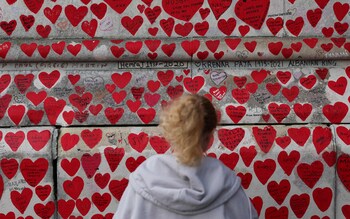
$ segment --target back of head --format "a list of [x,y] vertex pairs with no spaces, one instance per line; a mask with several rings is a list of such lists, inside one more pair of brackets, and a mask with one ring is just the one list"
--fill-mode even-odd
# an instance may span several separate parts
[[176,99],[165,108],[161,114],[160,121],[160,126],[163,130],[164,137],[171,143],[174,153],[178,160],[183,164],[190,166],[198,165],[202,158],[203,154],[206,150],[211,136],[211,134],[217,125],[217,117],[215,109],[211,102],[203,96],[191,94],[184,94],[184,95]]

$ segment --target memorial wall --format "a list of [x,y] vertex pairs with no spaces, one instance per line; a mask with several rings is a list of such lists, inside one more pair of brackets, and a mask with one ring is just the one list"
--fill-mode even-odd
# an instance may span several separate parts
[[346,0],[170,0],[46,0],[1,0],[0,5],[0,219],[63,218],[112,218],[128,181],[129,176],[141,163],[154,154],[170,153],[170,147],[157,127],[159,112],[171,100],[185,93],[197,93],[206,96],[216,106],[220,122],[207,154],[219,159],[242,179],[242,185],[262,219],[304,218],[317,219],[350,218],[350,30],[350,3]]

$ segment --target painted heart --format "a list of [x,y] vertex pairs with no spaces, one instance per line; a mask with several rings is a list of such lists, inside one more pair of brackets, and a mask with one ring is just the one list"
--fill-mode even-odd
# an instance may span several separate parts
[[92,51],[99,45],[100,41],[101,40],[83,40],[82,43],[89,51]]
[[[8,36],[11,36],[13,32],[16,28],[17,24],[17,21],[16,20],[12,20],[8,22],[4,21],[0,22],[0,27],[5,31]],[[6,47],[11,44],[6,44],[2,47],[6,48]]]
[[44,101],[47,96],[47,95],[46,91],[41,91],[37,93],[35,92],[28,92],[26,93],[26,97],[35,105],[33,106],[37,106]]
[[98,169],[101,162],[101,155],[100,153],[96,153],[92,155],[91,155],[88,153],[84,153],[81,158],[81,164],[86,175],[88,179],[91,179],[94,175]]
[[181,46],[187,54],[191,57],[192,57],[195,52],[196,54],[196,52],[198,49],[200,45],[200,41],[198,40],[194,40],[190,41],[186,40],[181,42]]
[[91,199],[93,203],[98,209],[101,212],[103,212],[109,205],[111,201],[111,195],[109,193],[105,193],[101,195],[101,194],[96,192],[92,195]]
[[196,0],[185,2],[178,0],[172,1],[162,0],[162,6],[165,12],[171,16],[183,21],[190,21],[192,18],[197,12],[200,9],[204,2],[204,0]]
[[66,194],[70,196],[72,199],[76,200],[80,195],[84,187],[84,182],[82,178],[78,176],[77,176],[70,180],[65,180],[62,185],[63,185],[63,188]]
[[129,72],[124,72],[121,74],[117,73],[113,73],[111,77],[112,81],[121,89],[125,88],[128,84],[130,81],[132,77],[132,74]]
[[91,11],[97,18],[101,20],[105,15],[107,11],[107,5],[104,3],[102,2],[98,4],[96,3],[92,4],[90,7]]
[[7,178],[10,179],[11,179],[16,175],[18,168],[19,165],[16,159],[11,158],[9,159],[3,158],[0,163],[0,168],[1,166],[2,171]]
[[304,21],[303,17],[298,17],[294,20],[287,20],[286,25],[287,28],[289,32],[295,36],[299,36],[299,35],[301,32],[304,26]]
[[349,28],[349,24],[347,23],[343,23],[337,22],[334,24],[334,28],[336,32],[340,35],[344,34],[348,29]]
[[323,80],[327,77],[328,73],[329,72],[327,68],[322,68],[324,69],[316,69],[316,74]]
[[313,75],[308,75],[310,76],[300,78],[300,84],[307,89],[311,89],[316,83],[317,80],[315,76]]
[[109,173],[106,173],[102,175],[101,173],[97,173],[94,178],[96,184],[102,189],[103,189],[107,186],[109,182],[111,177]]
[[45,201],[49,196],[51,193],[52,189],[50,185],[47,185],[43,186],[39,185],[35,188],[35,192],[37,196],[38,196],[41,201]]
[[341,154],[338,158],[336,167],[337,169],[337,173],[339,178],[342,183],[342,185],[348,190],[346,191],[350,191],[350,175],[348,174],[350,170],[350,155],[348,154]]
[[111,107],[109,107],[105,109],[105,115],[108,120],[111,124],[116,124],[120,119],[123,115],[124,113],[124,109],[122,108],[118,108],[114,109]]
[[263,161],[259,160],[256,160],[254,163],[254,171],[259,181],[260,181],[264,186],[273,174],[274,173],[276,168],[276,164],[274,160],[270,159],[267,159]]
[[348,14],[350,6],[349,3],[345,3],[343,4],[339,2],[335,2],[333,5],[333,8],[335,15],[339,21],[342,21],[347,14]]
[[204,86],[205,82],[204,78],[201,76],[196,76],[192,78],[190,77],[188,77],[184,78],[184,86],[189,92],[194,93],[198,93],[200,89]]
[[142,26],[143,22],[143,18],[140,16],[135,16],[134,18],[128,17],[130,16],[126,16],[121,19],[122,26],[127,30],[133,35],[135,35],[138,31],[141,26]]
[[256,70],[252,71],[251,76],[255,82],[259,84],[263,82],[266,78],[269,74],[270,76],[270,71],[268,71],[263,69],[259,71]]
[[134,100],[136,101],[128,100],[127,99],[126,103],[131,112],[135,113],[140,107],[142,103],[140,100]]
[[291,72],[287,71],[278,71],[276,75],[279,81],[283,84],[287,84],[291,78],[292,75]]
[[12,96],[8,94],[6,94],[2,97],[0,97],[0,118],[1,120],[4,116],[10,103],[12,99]]
[[89,110],[94,116],[98,115],[100,111],[101,111],[103,107],[102,104],[97,104],[99,105],[91,105],[89,106]]
[[148,88],[151,92],[155,92],[160,88],[160,84],[161,85],[159,81],[157,81],[150,80],[147,82],[147,86]]
[[285,104],[281,104],[279,105],[275,103],[271,103],[268,105],[268,109],[270,113],[275,119],[278,123],[280,123],[287,117],[290,112],[290,108],[289,105]]
[[218,137],[221,143],[227,148],[232,151],[240,144],[243,139],[245,135],[245,130],[241,128],[228,129],[222,128],[218,130]]
[[54,24],[55,24],[60,15],[62,11],[62,6],[60,5],[55,5],[52,9],[48,7],[47,6],[44,10],[44,15]]
[[312,27],[316,27],[322,16],[322,10],[318,8],[314,10],[311,10],[311,9],[307,11],[306,16],[307,14],[307,18]]
[[304,104],[296,103],[293,108],[294,111],[297,116],[303,121],[305,121],[310,115],[312,111],[312,105],[307,103]]
[[331,188],[327,187],[323,188],[317,188],[313,191],[312,195],[315,202],[319,209],[323,212],[324,212],[329,208],[333,198],[333,193]]
[[52,200],[45,205],[40,203],[34,205],[34,210],[37,215],[42,218],[51,218],[55,211],[55,204]]
[[237,176],[241,178],[241,184],[244,189],[248,189],[252,179],[252,174],[248,173],[242,174],[244,173],[237,173]]
[[143,42],[141,41],[130,41],[125,43],[125,47],[130,53],[134,54],[138,54],[140,51],[143,45]]
[[225,165],[232,170],[234,170],[235,167],[239,160],[239,155],[235,152],[233,152],[229,154],[223,153],[220,155],[219,160]]
[[89,21],[83,21],[83,22],[81,26],[83,31],[91,37],[95,37],[95,35],[97,28],[98,24],[96,19],[92,19],[89,23]]
[[286,219],[290,218],[288,216],[288,208],[284,206],[283,206],[278,209],[275,207],[268,207],[265,212],[265,218],[273,218]]
[[29,30],[33,25],[35,21],[35,20],[34,16],[30,15],[26,16],[27,15],[21,15],[20,18],[20,20],[25,30],[25,31],[29,31]]
[[32,190],[28,188],[24,188],[21,192],[15,190],[10,192],[10,197],[13,204],[18,210],[20,212],[21,212],[23,215],[26,210],[30,202],[33,195],[33,194]]
[[266,85],[266,89],[274,96],[280,91],[281,87],[281,85],[277,82],[275,83],[267,83]]
[[288,180],[284,179],[283,181],[282,179],[279,183],[275,181],[268,182],[267,189],[272,198],[280,205],[283,203],[286,197],[290,191],[291,187],[290,183]]
[[319,180],[323,174],[324,167],[323,166],[322,162],[318,160],[316,160],[310,164],[304,163],[299,164],[297,167],[297,172],[302,181],[311,189],[312,189]]
[[140,108],[137,112],[137,114],[140,119],[144,124],[148,124],[154,120],[156,113],[155,109],[151,108],[148,109],[144,108]]
[[251,145],[253,146],[249,146],[249,148],[245,147],[241,147],[239,151],[240,154],[243,161],[247,168],[248,167],[249,167],[253,160],[257,154],[257,152],[255,148],[255,146]]
[[[87,198],[83,198],[85,199],[77,199],[76,202],[76,207],[81,214],[82,216],[86,216],[87,214],[90,210],[91,206],[91,201]],[[79,218],[79,219],[83,219],[81,218],[83,217]]]
[[101,141],[102,137],[102,130],[100,129],[93,129],[91,132],[89,129],[85,129],[81,132],[81,136],[86,145],[91,149],[92,149]]
[[347,87],[347,80],[346,78],[342,76],[337,79],[337,81],[331,81],[333,80],[328,81],[328,87],[335,92],[340,95],[343,95],[344,94]]
[[239,104],[243,104],[247,102],[248,102],[248,101],[250,97],[250,93],[246,88],[238,89],[240,88],[235,88],[234,90],[233,88],[231,93],[233,97]]
[[64,218],[68,218],[72,213],[74,209],[75,205],[75,204],[74,200],[65,200],[61,199],[57,201],[57,206],[59,215],[63,216],[61,217]]
[[27,139],[29,143],[35,151],[39,151],[46,146],[51,137],[51,132],[48,130],[38,131],[34,130],[30,130],[27,134]]
[[296,194],[292,195],[290,199],[290,205],[292,210],[297,217],[298,218],[302,218],[304,215],[310,203],[310,197],[308,194],[304,193],[299,195]]
[[293,102],[294,99],[295,101],[295,99],[299,94],[299,88],[297,86],[293,86],[289,89],[287,88],[283,88],[282,91],[283,96],[290,102]]
[[113,10],[120,14],[122,14],[130,4],[133,1],[131,0],[104,0]]
[[[283,19],[280,17],[276,17],[278,18],[269,18],[266,20],[266,24],[271,33],[275,36],[278,34],[283,27],[284,23]],[[277,55],[279,53],[278,51]]]
[[79,140],[79,136],[75,134],[66,133],[61,137],[60,141],[62,149],[65,151],[71,150],[73,148],[78,144]]
[[183,87],[182,85],[178,85],[174,87],[172,86],[168,86],[167,90],[166,91],[170,98],[173,99],[174,99],[182,95],[184,91]]
[[38,125],[41,121],[43,117],[44,113],[44,111],[43,110],[28,110],[27,115],[29,119],[29,121],[33,124]]
[[322,110],[325,117],[332,123],[341,123],[343,119],[344,119],[348,112],[348,107],[345,103],[341,102],[337,102],[333,104],[335,105],[329,104],[325,105]]
[[26,111],[26,107],[23,105],[11,105],[8,109],[8,116],[13,123],[18,126],[21,122],[24,116]]
[[104,150],[104,154],[106,158],[108,164],[112,172],[114,172],[117,168],[119,165],[125,154],[125,152],[124,148],[120,148],[106,147]]
[[39,73],[38,77],[41,83],[46,87],[50,89],[51,88],[56,84],[60,77],[60,72],[57,70],[55,70],[50,73],[44,72]]
[[164,137],[156,136],[152,136],[150,139],[150,144],[153,149],[159,154],[164,154],[170,148],[170,144],[168,143]]
[[10,132],[9,132],[6,134],[4,139],[7,144],[11,149],[14,152],[16,152],[22,144],[25,138],[25,133],[22,131],[17,131],[16,133]]
[[281,136],[283,137],[278,137],[276,138],[276,142],[280,147],[284,149],[289,146],[289,145],[291,142],[291,138],[288,136]]
[[140,153],[144,150],[148,143],[149,139],[148,134],[143,132],[142,132],[138,134],[130,133],[128,136],[128,141],[131,147]]
[[[217,25],[219,30],[223,33],[228,36],[230,36],[234,30],[236,26],[236,20],[233,18],[228,18],[230,19],[225,20],[227,19],[221,19],[219,20]],[[231,40],[229,39],[224,39],[227,40]]]
[[350,129],[349,129],[344,126],[339,126],[336,128],[336,132],[338,136],[346,145],[350,145]]
[[[11,42],[3,42],[5,43],[1,43],[0,46],[0,57],[4,59],[5,59],[11,47]],[[2,27],[1,23],[0,22],[0,27]]]
[[230,105],[225,108],[226,113],[234,123],[238,123],[245,115],[246,113],[246,108],[243,106],[235,106]]
[[319,154],[325,149],[328,147],[332,140],[333,136],[330,128],[318,126],[314,128],[313,133],[312,140],[318,154]]
[[174,71],[172,70],[168,70],[166,71],[161,71],[157,72],[157,77],[163,86],[165,86],[169,85],[172,80],[174,77]]
[[1,93],[7,89],[11,81],[11,76],[8,74],[4,74],[0,76],[0,93]]
[[59,42],[57,42],[52,44],[52,48],[58,55],[62,55],[64,51],[66,43],[63,41]]
[[285,151],[281,151],[278,156],[278,163],[279,163],[281,167],[289,177],[293,170],[300,158],[300,154],[298,151],[294,150],[289,153],[289,154]]
[[87,14],[88,12],[88,8],[85,6],[81,6],[78,8],[77,8],[73,5],[69,5],[65,7],[65,14],[68,19],[73,26],[74,27],[78,26],[79,24],[84,18]]
[[270,0],[239,0],[236,4],[234,10],[236,16],[247,24],[254,28],[254,29],[259,30],[262,26],[269,10],[270,4]]
[[30,11],[31,11],[35,14],[37,14],[41,8],[44,2],[44,0],[24,0],[24,2]]
[[253,134],[257,143],[262,151],[267,154],[270,150],[273,144],[276,137],[276,130],[271,126],[267,126],[262,129],[261,129],[258,127],[254,127],[252,128]]
[[309,139],[311,132],[309,128],[307,127],[303,127],[299,128],[289,128],[287,132],[288,132],[288,134],[293,140],[296,143],[300,146],[304,146],[308,139]]
[[120,180],[112,180],[109,185],[109,189],[113,196],[114,196],[119,202],[129,182],[129,180],[125,178],[124,178]]
[[76,158],[72,158],[70,162],[68,159],[62,159],[61,163],[60,163],[62,168],[68,175],[72,177],[73,176],[76,174],[80,167],[80,163],[79,159]]
[[226,86],[221,86],[220,88],[212,87],[211,87],[209,91],[216,99],[221,100],[226,94],[227,89]]
[[26,158],[25,157],[20,164],[20,170],[23,176],[26,181],[30,186],[35,187],[40,183],[45,176],[47,172],[49,165],[49,163],[47,159],[43,158],[37,158],[34,162],[30,159]]
[[143,156],[139,156],[139,157],[135,159],[134,157],[129,157],[125,162],[125,164],[127,168],[130,172],[130,173],[135,171],[138,166],[146,160],[147,159]]

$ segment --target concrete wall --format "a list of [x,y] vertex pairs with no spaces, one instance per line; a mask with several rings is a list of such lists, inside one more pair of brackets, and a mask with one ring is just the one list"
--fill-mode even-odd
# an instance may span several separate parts
[[37,0],[2,0],[0,7],[0,218],[111,218],[117,207],[122,193],[128,182],[128,175],[141,163],[153,154],[171,152],[157,128],[159,112],[164,104],[183,93],[197,93],[207,96],[217,107],[221,121],[208,154],[219,159],[242,178],[243,186],[262,218],[350,218],[349,191],[350,150],[349,111],[350,50],[349,29],[350,13],[348,0],[322,0],[309,1],[287,0],[227,0],[223,1],[211,0],[175,1],[165,0],[120,1],[110,0],[51,1]]

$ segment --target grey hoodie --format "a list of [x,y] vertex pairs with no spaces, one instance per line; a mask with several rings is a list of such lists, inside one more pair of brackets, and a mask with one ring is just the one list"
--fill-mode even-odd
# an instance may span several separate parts
[[196,167],[191,167],[183,165],[176,161],[175,157],[171,155],[155,155],[148,159],[138,167],[136,171],[129,176],[129,184],[123,195],[113,219],[200,219],[249,219],[258,218],[257,214],[249,199],[246,195],[241,187],[241,181],[233,172],[216,159],[208,157],[204,157],[200,166]]

